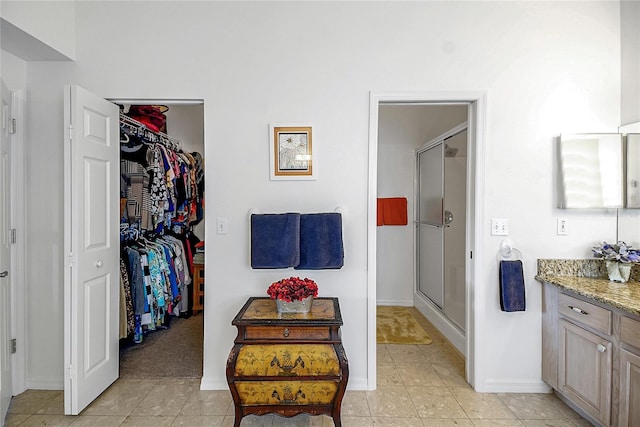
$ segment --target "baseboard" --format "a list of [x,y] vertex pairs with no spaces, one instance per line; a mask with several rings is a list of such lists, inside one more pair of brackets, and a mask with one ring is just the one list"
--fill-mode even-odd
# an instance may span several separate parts
[[369,390],[368,385],[366,378],[360,379],[351,379],[351,377],[348,381],[347,386],[347,390],[358,391],[364,391]]
[[229,388],[228,383],[225,381],[215,380],[217,379],[203,377],[200,386],[200,390],[228,390]]
[[38,379],[28,378],[26,382],[26,388],[34,390],[64,390],[64,381],[60,381],[47,379]]
[[544,393],[548,394],[552,392],[551,388],[548,384],[541,380],[537,381],[532,381],[524,380],[520,381],[516,380],[511,381],[493,380],[486,380],[482,388],[482,392],[491,393]]
[[414,306],[413,301],[401,300],[378,300],[375,305],[382,306],[397,306],[410,307]]

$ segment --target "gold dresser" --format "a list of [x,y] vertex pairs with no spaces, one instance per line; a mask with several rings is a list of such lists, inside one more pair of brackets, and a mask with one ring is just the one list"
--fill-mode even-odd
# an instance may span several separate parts
[[287,418],[302,413],[315,415],[324,414],[331,416],[336,427],[341,426],[340,410],[348,379],[348,362],[341,340],[340,327],[343,323],[338,298],[315,298],[310,313],[278,313],[275,301],[267,297],[251,297],[231,322],[239,331],[227,360],[226,375],[235,406],[235,427],[239,426],[242,418],[249,414],[261,414],[274,413]]

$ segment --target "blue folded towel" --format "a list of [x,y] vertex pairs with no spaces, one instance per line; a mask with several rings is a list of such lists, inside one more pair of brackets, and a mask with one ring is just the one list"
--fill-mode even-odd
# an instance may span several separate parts
[[286,213],[284,214],[251,214],[251,266],[255,269],[266,269],[296,267],[300,260],[300,213]]
[[323,269],[338,269],[343,266],[344,256],[342,233],[342,218],[340,213],[320,213],[316,214],[302,214],[300,224],[300,263],[294,269],[308,269],[312,270]]
[[523,263],[519,260],[504,260],[500,262],[499,274],[500,290],[500,301],[502,311],[510,312],[517,311],[525,311],[525,291],[523,269]]

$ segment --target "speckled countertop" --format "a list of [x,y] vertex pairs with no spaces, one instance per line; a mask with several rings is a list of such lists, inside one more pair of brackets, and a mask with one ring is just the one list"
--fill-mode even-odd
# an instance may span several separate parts
[[640,265],[634,265],[629,282],[625,283],[620,283],[609,281],[604,263],[599,259],[574,260],[538,259],[538,272],[535,278],[539,281],[548,283],[562,289],[612,306],[635,315],[640,315]]

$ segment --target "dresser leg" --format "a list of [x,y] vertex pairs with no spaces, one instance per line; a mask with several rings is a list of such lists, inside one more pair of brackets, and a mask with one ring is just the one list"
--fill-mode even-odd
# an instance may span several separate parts
[[241,421],[243,417],[243,416],[238,406],[235,408],[234,427],[240,427]]

